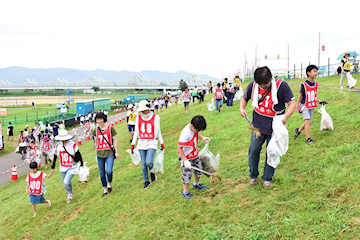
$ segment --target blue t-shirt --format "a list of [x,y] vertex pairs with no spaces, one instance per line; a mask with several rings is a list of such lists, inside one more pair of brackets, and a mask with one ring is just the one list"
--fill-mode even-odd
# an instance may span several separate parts
[[[283,81],[280,85],[278,90],[277,93],[278,102],[279,103],[274,106],[274,110],[278,112],[286,109],[285,103],[290,102],[288,101],[294,100],[294,96],[291,89],[287,83],[287,82]],[[272,133],[272,122],[273,118],[264,116],[257,113],[257,112],[253,111],[253,120],[252,122],[255,128],[258,128],[261,133],[271,135]],[[254,81],[251,81],[247,87],[246,92],[244,96],[244,99],[248,102],[251,98],[253,86]]]
[[[300,86],[300,93],[302,96],[301,104],[305,104],[306,97],[305,88],[303,83],[301,83]],[[308,80],[304,81],[310,86],[312,87],[315,86],[315,81],[312,82]]]

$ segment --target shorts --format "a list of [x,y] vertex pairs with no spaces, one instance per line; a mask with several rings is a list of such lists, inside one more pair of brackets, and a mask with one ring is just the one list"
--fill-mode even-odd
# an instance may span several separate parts
[[313,118],[314,109],[310,109],[304,108],[303,113],[302,111],[303,119],[304,120],[312,120]]
[[19,148],[19,152],[20,154],[24,153],[25,155],[26,151],[26,147],[21,147],[21,145]]
[[128,125],[128,128],[129,132],[134,132],[135,130],[135,125]]
[[189,102],[184,102],[184,107],[187,107],[189,104]]
[[[183,166],[182,165],[182,161],[180,157],[179,159],[182,171],[182,183],[185,184],[190,184],[192,177],[193,172],[195,176],[199,177],[203,174],[201,172],[191,169],[186,168]],[[190,161],[192,166],[197,168],[202,169],[202,165],[199,157],[196,158]]]
[[30,199],[30,203],[33,204],[38,204],[42,203],[46,201],[46,199],[45,199],[43,194],[39,195],[37,195],[29,194]]

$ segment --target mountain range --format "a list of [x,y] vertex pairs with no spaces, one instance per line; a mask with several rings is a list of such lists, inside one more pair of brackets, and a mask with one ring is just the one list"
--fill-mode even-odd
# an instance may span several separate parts
[[125,85],[133,83],[152,84],[177,84],[181,78],[187,81],[197,81],[206,82],[212,80],[216,78],[205,74],[195,74],[184,71],[179,71],[174,73],[157,71],[145,71],[139,72],[123,71],[101,70],[103,69],[89,70],[83,70],[67,68],[36,68],[14,67],[9,67],[5,68],[0,68],[0,85],[46,84],[60,83],[70,84],[74,83],[79,84],[116,84]]

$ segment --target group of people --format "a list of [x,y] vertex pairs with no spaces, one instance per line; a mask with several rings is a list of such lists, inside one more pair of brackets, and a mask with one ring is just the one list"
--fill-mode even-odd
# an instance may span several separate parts
[[[269,67],[258,67],[254,73],[254,80],[248,84],[244,95],[240,101],[240,114],[245,118],[249,118],[245,108],[250,100],[253,109],[251,125],[258,130],[260,134],[252,132],[248,154],[249,174],[249,185],[258,185],[260,152],[264,143],[268,144],[272,136],[272,121],[275,116],[282,116],[282,122],[284,126],[296,108],[303,116],[304,124],[295,130],[295,140],[305,129],[306,143],[311,144],[315,142],[310,136],[309,129],[314,110],[319,102],[317,97],[318,85],[316,81],[318,66],[310,65],[305,69],[308,79],[300,84],[300,96],[296,104],[292,91],[286,81],[273,77]],[[154,102],[144,100],[137,104],[128,106],[127,122],[130,135],[130,148],[132,153],[139,150],[144,181],[145,190],[158,179],[153,169],[154,165],[154,157],[160,145],[160,151],[165,149],[164,141],[161,133],[160,118],[153,106]],[[76,165],[83,165],[83,160],[77,144],[72,140],[73,136],[69,135],[63,128],[55,138],[59,143],[56,148],[56,152],[50,173],[47,177],[42,171],[38,171],[39,166],[35,163],[30,164],[31,171],[27,179],[28,185],[27,190],[36,215],[36,204],[46,203],[50,206],[51,202],[44,198],[44,179],[53,175],[57,158],[59,158],[60,170],[66,193],[66,200],[69,204],[73,200],[71,180],[74,175]],[[205,118],[201,115],[196,115],[191,120],[182,130],[179,137],[177,147],[180,168],[182,173],[183,197],[189,199],[194,197],[190,192],[190,184],[194,173],[193,189],[202,190],[208,187],[200,183],[201,172],[196,169],[202,169],[199,153],[198,141],[209,142],[210,138],[202,136],[200,132],[206,129],[207,125]],[[107,121],[107,116],[101,112],[95,115],[96,127],[92,132],[96,151],[101,185],[103,189],[102,196],[106,196],[112,192],[113,171],[114,160],[119,157],[118,151],[117,134],[113,126]],[[271,187],[275,168],[269,165],[266,158],[264,165],[264,171],[262,177],[264,187]],[[183,94],[184,103],[190,99],[188,89]],[[224,96],[220,83],[214,93],[216,97],[219,88]]]

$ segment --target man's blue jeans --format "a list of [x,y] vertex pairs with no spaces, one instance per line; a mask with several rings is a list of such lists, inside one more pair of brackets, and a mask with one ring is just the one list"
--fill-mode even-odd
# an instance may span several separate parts
[[[252,132],[251,137],[251,141],[248,154],[249,172],[249,174],[250,178],[255,179],[258,177],[259,173],[258,168],[260,157],[260,153],[263,145],[266,140],[266,147],[271,139],[271,135],[267,135],[263,134],[257,137],[256,136],[254,132]],[[262,177],[263,181],[271,181],[275,171],[275,169],[267,164],[267,154],[266,157],[264,167],[264,172]]]
[[114,156],[112,155],[108,156],[110,157],[104,158],[97,156],[97,159],[100,176],[101,184],[102,182],[102,187],[105,188],[107,187],[107,183],[112,184],[113,172]]
[[141,159],[143,175],[144,176],[144,180],[145,182],[149,182],[149,177],[148,172],[152,170],[153,166],[153,161],[156,151],[156,149],[148,149],[146,150],[139,150]]
[[219,113],[221,107],[222,107],[223,104],[222,99],[216,99],[216,109]]

